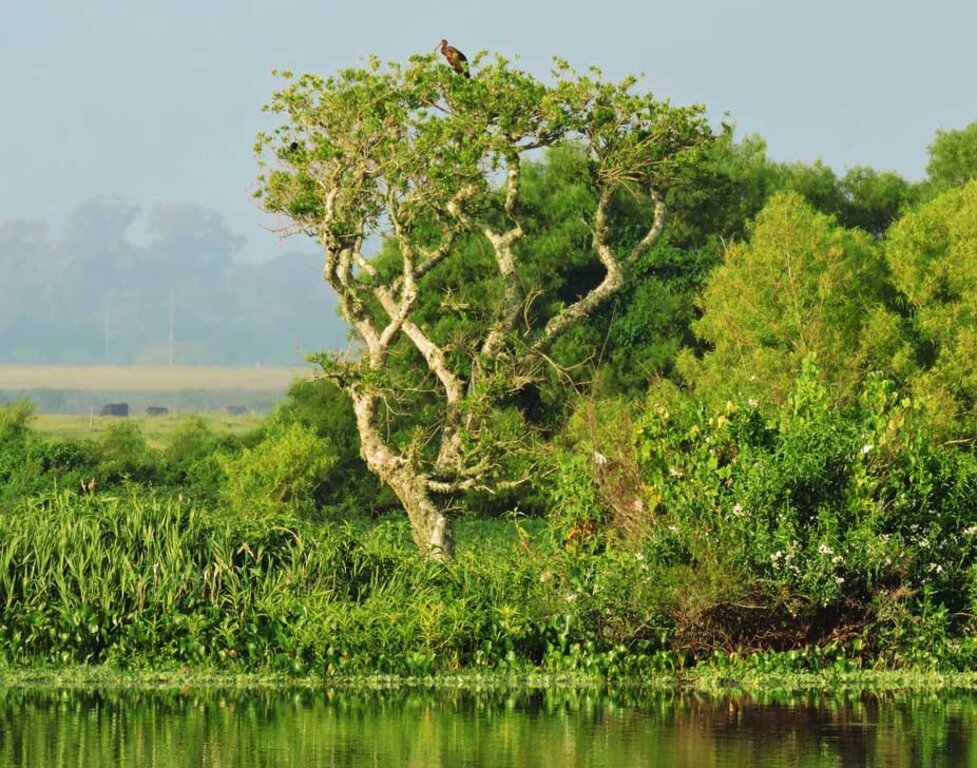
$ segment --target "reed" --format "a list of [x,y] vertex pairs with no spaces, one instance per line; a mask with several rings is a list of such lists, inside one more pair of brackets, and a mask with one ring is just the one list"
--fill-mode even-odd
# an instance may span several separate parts
[[16,511],[0,515],[0,665],[11,667],[105,663],[124,669],[188,665],[239,671],[280,671],[296,674],[360,671],[424,673],[503,658],[507,645],[499,643],[496,654],[485,655],[482,640],[500,614],[496,607],[527,597],[525,586],[539,580],[537,564],[520,573],[512,558],[487,562],[470,552],[449,568],[419,558],[403,523],[358,527],[347,524],[313,525],[294,518],[248,520],[153,496],[93,496],[60,493],[23,503]]

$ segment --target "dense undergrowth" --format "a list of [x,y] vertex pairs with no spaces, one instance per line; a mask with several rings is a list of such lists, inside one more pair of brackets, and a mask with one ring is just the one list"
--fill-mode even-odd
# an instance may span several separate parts
[[351,513],[356,488],[343,504],[316,503],[343,460],[341,451],[301,420],[294,399],[257,434],[235,442],[204,434],[192,419],[164,453],[152,453],[129,427],[121,427],[98,445],[46,441],[31,432],[25,407],[5,407],[2,462],[7,481],[0,523],[0,659],[7,668],[102,663],[119,669],[198,668],[297,675],[432,674],[461,670],[570,672],[621,679],[680,672],[696,665],[759,672],[916,667],[964,671],[977,662],[973,617],[977,595],[977,462],[968,448],[933,442],[914,403],[881,378],[870,379],[850,409],[835,408],[810,361],[777,420],[765,418],[752,403],[728,403],[719,413],[659,390],[638,407],[613,403],[581,405],[562,441],[551,450],[532,497],[543,510],[488,518],[460,511],[457,558],[445,565],[420,558],[401,515]]

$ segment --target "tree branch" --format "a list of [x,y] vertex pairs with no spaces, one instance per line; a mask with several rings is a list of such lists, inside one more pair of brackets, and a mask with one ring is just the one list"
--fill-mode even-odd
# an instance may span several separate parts
[[516,212],[521,186],[521,159],[518,152],[510,152],[507,156],[507,174],[505,191],[504,210],[512,226],[504,231],[498,231],[486,222],[474,220],[464,209],[462,202],[477,191],[471,186],[464,188],[448,206],[449,211],[470,231],[480,231],[493,247],[497,267],[504,284],[504,295],[502,311],[486,336],[479,353],[483,357],[495,357],[501,350],[506,338],[515,326],[522,305],[523,295],[516,270],[516,261],[512,246],[526,234]]
[[604,187],[599,198],[593,226],[593,242],[596,253],[606,271],[605,276],[601,283],[580,299],[564,308],[547,323],[540,338],[531,346],[530,351],[534,357],[546,352],[561,335],[587,317],[622,288],[624,284],[624,268],[633,264],[658,240],[663,230],[666,210],[663,199],[655,188],[649,190],[653,206],[653,222],[647,233],[623,260],[618,261],[607,241],[607,217],[616,187],[610,184]]

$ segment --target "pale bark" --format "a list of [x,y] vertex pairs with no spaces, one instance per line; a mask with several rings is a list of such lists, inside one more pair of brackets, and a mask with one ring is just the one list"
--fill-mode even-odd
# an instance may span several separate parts
[[593,244],[598,257],[606,271],[605,276],[600,284],[575,302],[565,307],[547,323],[539,339],[532,345],[531,350],[534,355],[544,354],[561,335],[584,320],[622,288],[625,281],[625,268],[633,263],[657,242],[663,230],[665,215],[665,203],[655,189],[649,190],[653,205],[653,223],[645,235],[623,259],[616,257],[607,241],[607,215],[615,189],[607,186],[602,192],[598,202],[593,231]]
[[410,521],[414,541],[424,556],[443,561],[450,560],[454,554],[450,522],[442,509],[435,504],[430,493],[427,476],[403,456],[391,450],[381,436],[376,424],[375,416],[377,396],[355,390],[352,396],[363,457],[371,471],[392,489],[402,504]]
[[[407,513],[416,545],[425,556],[446,561],[454,555],[450,521],[438,500],[483,484],[481,476],[491,468],[486,459],[467,459],[462,448],[462,427],[478,426],[463,411],[474,381],[466,381],[450,368],[444,350],[409,316],[417,297],[417,278],[447,256],[458,228],[480,233],[492,246],[504,290],[503,302],[476,355],[475,370],[502,353],[526,301],[518,280],[514,245],[525,235],[516,211],[520,186],[520,164],[517,156],[509,160],[504,208],[511,226],[502,232],[484,222],[473,220],[464,210],[464,201],[474,194],[470,188],[460,191],[447,207],[455,225],[442,221],[442,241],[436,249],[422,254],[415,249],[409,230],[400,219],[397,201],[391,196],[387,201],[403,261],[401,273],[390,285],[382,285],[371,262],[360,251],[363,240],[359,234],[349,246],[333,235],[327,225],[321,236],[327,253],[324,276],[337,293],[342,311],[366,345],[365,364],[374,371],[382,371],[391,344],[401,334],[410,340],[442,387],[444,406],[437,456],[425,471],[423,462],[410,451],[395,451],[384,439],[377,412],[381,396],[367,384],[347,386],[353,399],[363,458],[372,472],[393,490]],[[652,193],[654,220],[647,234],[624,259],[616,257],[607,241],[607,214],[615,190],[609,188],[602,190],[594,218],[593,247],[606,272],[600,284],[551,319],[530,349],[524,363],[531,365],[533,357],[543,354],[561,334],[586,318],[624,286],[626,267],[652,246],[661,234],[665,207],[657,194]],[[365,309],[368,294],[374,298],[387,316],[387,323],[380,327]],[[354,265],[374,281],[368,284],[354,277]]]

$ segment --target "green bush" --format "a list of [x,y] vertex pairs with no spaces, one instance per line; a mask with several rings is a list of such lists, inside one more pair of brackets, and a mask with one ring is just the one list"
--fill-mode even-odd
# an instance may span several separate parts
[[904,645],[921,632],[928,637],[934,624],[921,622],[924,615],[943,614],[948,637],[961,637],[968,631],[970,564],[977,552],[977,462],[969,449],[933,442],[918,407],[881,377],[870,377],[852,408],[837,409],[810,359],[776,422],[765,422],[753,404],[729,404],[723,413],[711,417],[692,402],[675,416],[652,401],[637,424],[638,444],[645,479],[654,498],[655,522],[645,549],[652,561],[690,569],[675,612],[679,634],[698,637],[703,650],[739,644],[754,647],[791,647],[835,637],[862,637],[862,647],[873,652]]
[[285,401],[276,413],[276,419],[283,424],[295,422],[313,431],[332,445],[335,459],[328,481],[320,484],[317,490],[316,501],[319,506],[336,508],[348,516],[351,512],[361,514],[391,507],[401,509],[393,493],[370,472],[360,455],[360,442],[351,402],[348,396],[328,379],[297,379],[290,387]]
[[31,433],[30,429],[35,413],[33,405],[28,400],[20,400],[14,403],[0,405],[0,484],[6,486],[15,472],[22,465],[28,439]]
[[30,433],[32,423],[36,415],[36,409],[31,401],[24,399],[14,402],[0,405],[0,443],[6,443],[10,441],[23,441]]
[[160,484],[169,489],[172,494],[210,504],[218,503],[225,476],[217,455],[233,455],[241,449],[239,438],[227,435],[217,436],[200,416],[192,415],[182,420],[175,429],[162,455],[164,463]]
[[284,424],[273,422],[262,442],[235,455],[220,454],[217,459],[225,474],[222,495],[228,507],[236,513],[248,517],[260,517],[287,511],[308,513],[313,510],[316,491],[328,478],[330,470],[336,462],[335,450],[330,442],[298,423]]
[[123,482],[130,482],[140,484],[149,484],[158,477],[160,469],[159,457],[148,445],[139,424],[133,421],[124,420],[111,425],[98,443],[99,464],[98,469],[100,483],[104,486],[116,485]]

